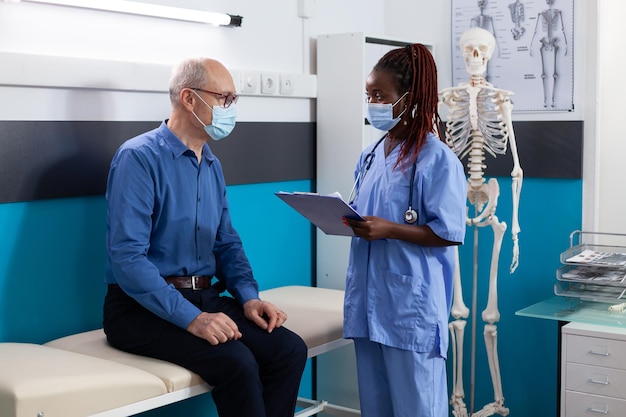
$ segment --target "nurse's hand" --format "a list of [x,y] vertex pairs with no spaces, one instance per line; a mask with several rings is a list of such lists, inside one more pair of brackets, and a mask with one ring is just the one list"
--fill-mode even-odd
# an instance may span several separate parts
[[395,224],[394,223],[379,217],[373,216],[363,216],[364,221],[346,218],[343,218],[343,223],[351,227],[356,235],[368,241],[370,241],[388,238],[390,232]]
[[393,239],[413,243],[424,246],[442,247],[447,246],[459,245],[461,243],[445,240],[435,234],[429,226],[425,225],[405,224],[392,222],[382,218],[374,216],[363,216],[364,221],[343,218],[343,222],[353,230],[356,235],[368,241],[384,239]]

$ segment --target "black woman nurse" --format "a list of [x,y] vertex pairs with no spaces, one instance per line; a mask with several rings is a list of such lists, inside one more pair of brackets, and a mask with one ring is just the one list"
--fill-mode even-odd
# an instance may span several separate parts
[[424,45],[414,44],[406,47],[392,50],[383,56],[373,68],[366,81],[367,118],[374,127],[387,132],[382,139],[364,151],[357,164],[355,173],[356,183],[349,201],[365,220],[343,219],[356,235],[352,238],[345,296],[344,337],[353,339],[356,353],[360,406],[363,417],[443,417],[448,415],[446,360],[448,345],[448,322],[453,292],[454,246],[462,244],[466,227],[466,180],[462,164],[446,144],[437,126],[442,126],[437,110],[438,94],[436,66],[432,54]]

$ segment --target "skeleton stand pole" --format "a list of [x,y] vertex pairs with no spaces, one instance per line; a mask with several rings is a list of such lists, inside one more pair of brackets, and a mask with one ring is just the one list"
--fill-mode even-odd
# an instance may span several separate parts
[[476,331],[477,293],[478,271],[478,226],[474,225],[473,227],[474,231],[473,262],[472,300],[472,321],[471,344],[470,376],[470,404],[469,415],[473,415],[474,407],[475,381],[475,368],[476,346]]

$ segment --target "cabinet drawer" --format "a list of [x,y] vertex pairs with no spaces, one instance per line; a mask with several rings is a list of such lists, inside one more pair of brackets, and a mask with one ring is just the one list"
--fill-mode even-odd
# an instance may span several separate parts
[[562,412],[562,416],[571,417],[591,417],[612,416],[616,417],[624,415],[626,408],[626,400],[622,400],[594,395],[575,392],[565,391],[565,406]]
[[576,391],[623,399],[626,399],[626,371],[617,369],[594,366],[572,363],[568,363],[567,368],[566,389]]
[[565,361],[572,362],[621,369],[626,369],[626,341],[568,334],[566,337],[567,351]]

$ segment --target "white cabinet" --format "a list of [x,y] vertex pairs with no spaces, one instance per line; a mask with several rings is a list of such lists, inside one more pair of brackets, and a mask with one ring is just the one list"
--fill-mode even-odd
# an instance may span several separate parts
[[562,327],[561,380],[561,417],[618,416],[626,416],[626,328],[578,323],[570,323]]

